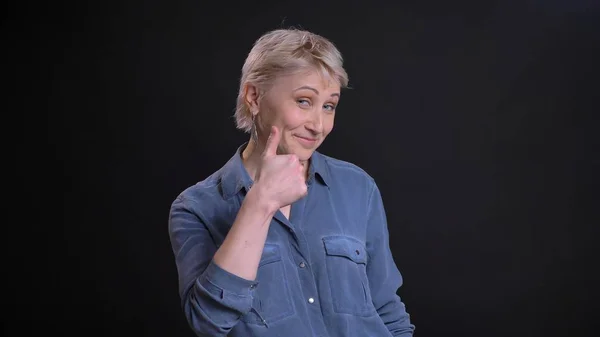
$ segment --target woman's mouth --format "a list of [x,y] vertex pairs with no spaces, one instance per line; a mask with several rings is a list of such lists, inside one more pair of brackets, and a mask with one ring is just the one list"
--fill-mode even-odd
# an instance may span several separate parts
[[317,138],[305,137],[297,135],[294,135],[294,136],[300,144],[304,147],[312,148],[316,144],[318,139]]

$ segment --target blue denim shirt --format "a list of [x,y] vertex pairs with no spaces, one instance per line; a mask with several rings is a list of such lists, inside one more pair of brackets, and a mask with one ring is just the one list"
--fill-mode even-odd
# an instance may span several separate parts
[[271,222],[256,279],[247,280],[230,273],[219,267],[212,259],[231,227],[243,200],[252,182],[240,159],[245,143],[222,168],[206,179],[186,189],[173,201],[169,218],[169,232],[179,277],[179,289],[184,313],[192,329],[199,336],[260,337],[363,337],[412,336],[415,329],[397,292],[403,281],[389,248],[387,223],[383,204],[377,185],[369,175],[355,165],[315,152],[311,158],[307,196],[292,204],[289,222],[281,212],[277,212]]

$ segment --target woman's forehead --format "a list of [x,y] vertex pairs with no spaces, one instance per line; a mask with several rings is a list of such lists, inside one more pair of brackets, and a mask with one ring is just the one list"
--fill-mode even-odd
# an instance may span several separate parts
[[309,90],[314,89],[321,93],[340,92],[340,84],[328,74],[323,74],[319,72],[311,70],[312,71],[299,72],[280,77],[275,81],[273,89],[278,90],[295,91],[305,89]]

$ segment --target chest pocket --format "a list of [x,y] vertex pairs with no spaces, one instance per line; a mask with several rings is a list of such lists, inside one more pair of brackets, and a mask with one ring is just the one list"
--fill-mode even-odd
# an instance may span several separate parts
[[337,235],[333,236],[324,237],[323,240],[326,257],[326,264],[334,311],[338,313],[349,314],[357,316],[370,316],[375,313],[375,309],[373,305],[366,272],[367,256],[367,252],[363,243],[355,238]]
[[261,258],[257,274],[257,280],[258,284],[255,291],[252,310],[240,319],[246,323],[264,325],[263,318],[268,324],[278,321],[294,314],[294,308],[290,298],[289,286],[285,272],[280,247],[276,244],[266,243]]

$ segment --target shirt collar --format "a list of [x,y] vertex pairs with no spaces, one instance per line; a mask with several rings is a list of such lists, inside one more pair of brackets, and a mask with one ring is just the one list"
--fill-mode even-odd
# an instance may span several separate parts
[[318,181],[329,188],[330,188],[330,173],[325,156],[319,152],[315,151],[311,157],[311,163],[309,167],[309,180],[308,178],[309,184],[316,176]]
[[243,187],[247,190],[252,186],[252,180],[243,165],[241,154],[247,144],[247,142],[238,147],[235,153],[222,169],[221,182],[222,192],[225,199],[228,199],[239,192]]
[[[245,168],[242,161],[242,152],[249,142],[246,142],[237,148],[235,153],[226,164],[222,168],[221,182],[222,192],[225,199],[228,199],[239,192],[243,188],[249,190],[253,182]],[[314,180],[318,181],[329,188],[328,182],[330,182],[329,175],[329,169],[325,157],[316,150],[311,157],[309,169],[309,177],[308,182],[310,183]]]

